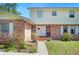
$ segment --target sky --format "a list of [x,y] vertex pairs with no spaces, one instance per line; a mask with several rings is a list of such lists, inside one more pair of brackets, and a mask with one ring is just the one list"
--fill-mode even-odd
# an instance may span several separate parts
[[21,13],[21,17],[22,16],[29,18],[30,18],[30,14],[28,9],[26,8],[31,7],[79,7],[79,3],[18,3],[17,10],[17,11]]

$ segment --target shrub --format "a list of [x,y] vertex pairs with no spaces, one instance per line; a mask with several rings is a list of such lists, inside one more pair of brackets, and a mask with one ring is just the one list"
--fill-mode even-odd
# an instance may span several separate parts
[[73,35],[68,33],[64,33],[61,39],[61,41],[71,41],[73,39]]
[[36,40],[32,40],[32,43],[36,43],[37,41]]
[[4,49],[4,45],[0,45],[0,49]]
[[32,39],[35,40],[39,37],[38,36],[36,33],[32,33]]
[[12,47],[9,47],[4,50],[8,52],[13,51],[17,51],[16,48]]
[[5,48],[14,47],[15,47],[14,40],[11,38],[10,37],[7,41],[6,45],[5,43]]
[[28,52],[31,53],[35,53],[37,49],[35,46],[28,46],[28,50],[29,48]]
[[26,47],[26,43],[23,41],[21,41],[19,45],[19,49],[25,49]]
[[49,38],[46,40],[49,41],[53,39]]

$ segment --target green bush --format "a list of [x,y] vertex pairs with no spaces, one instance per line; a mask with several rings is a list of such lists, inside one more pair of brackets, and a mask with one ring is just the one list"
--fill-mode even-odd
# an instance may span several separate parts
[[15,51],[17,51],[16,48],[12,47],[9,47],[5,49],[6,52]]
[[14,47],[15,47],[14,40],[10,38],[6,41],[8,42],[5,44],[5,48]]
[[0,45],[0,49],[4,49],[4,45]]
[[26,43],[23,41],[21,41],[19,45],[19,49],[26,49]]
[[49,41],[53,39],[49,38],[46,40]]
[[32,39],[35,40],[38,38],[38,34],[34,33],[32,33]]
[[32,40],[32,43],[36,43],[37,41],[36,40]]
[[68,33],[64,33],[61,39],[61,41],[71,41],[73,39],[73,35]]
[[29,49],[28,52],[31,53],[35,53],[37,49],[35,46],[29,46],[28,49]]

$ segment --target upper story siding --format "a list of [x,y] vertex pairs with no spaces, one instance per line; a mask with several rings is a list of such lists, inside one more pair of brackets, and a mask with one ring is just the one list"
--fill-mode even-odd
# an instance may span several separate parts
[[[36,24],[79,24],[79,8],[29,8],[30,12],[30,17],[32,21]],[[37,11],[42,11],[43,13],[43,17],[42,18],[38,18],[37,15]],[[74,11],[75,13],[75,17],[74,18],[70,18],[69,15],[70,11]],[[56,11],[56,16],[52,16],[52,11]]]

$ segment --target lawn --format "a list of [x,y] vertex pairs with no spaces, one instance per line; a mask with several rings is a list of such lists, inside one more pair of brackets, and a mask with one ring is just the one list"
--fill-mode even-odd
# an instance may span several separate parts
[[56,41],[50,40],[52,41],[46,41],[46,45],[48,50],[48,54],[51,55],[79,55],[79,41],[66,41],[68,42],[62,41]]

